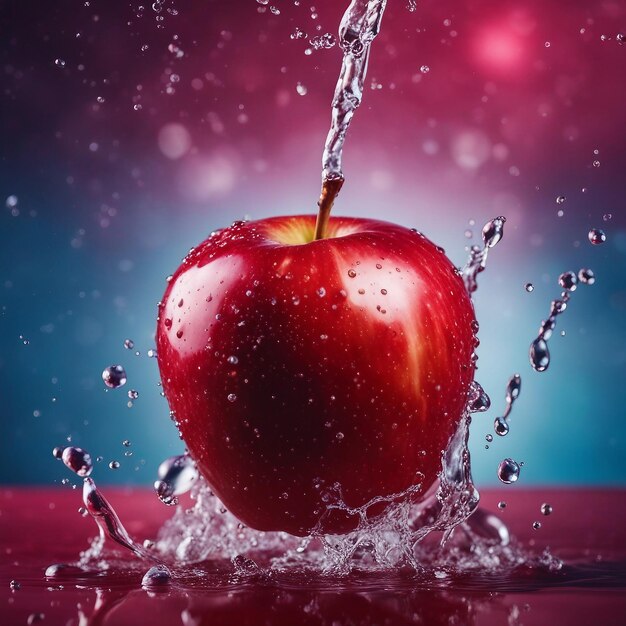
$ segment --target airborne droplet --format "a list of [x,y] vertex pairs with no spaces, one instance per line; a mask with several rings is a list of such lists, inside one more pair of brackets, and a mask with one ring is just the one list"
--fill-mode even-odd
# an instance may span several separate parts
[[117,388],[124,385],[127,381],[126,373],[124,367],[120,365],[113,365],[106,368],[102,373],[102,378],[106,386],[110,388]]
[[518,480],[520,472],[520,467],[518,463],[512,459],[506,457],[499,465],[497,473],[498,477],[503,483],[508,484],[514,483]]

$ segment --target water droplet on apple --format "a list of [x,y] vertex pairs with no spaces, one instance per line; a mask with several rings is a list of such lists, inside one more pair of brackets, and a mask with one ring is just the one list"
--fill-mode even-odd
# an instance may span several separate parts
[[88,476],[91,472],[93,467],[91,457],[89,453],[81,448],[77,447],[66,447],[62,452],[61,459],[65,465],[79,476],[84,477]]
[[491,405],[491,400],[482,387],[478,382],[472,380],[468,393],[468,409],[471,413],[475,413],[487,411]]
[[520,467],[518,463],[512,459],[506,457],[499,465],[497,473],[498,477],[503,483],[508,484],[514,483],[518,480],[520,472]]
[[106,386],[110,388],[117,388],[124,385],[127,381],[127,378],[125,370],[122,365],[113,365],[106,368],[102,373],[102,378]]

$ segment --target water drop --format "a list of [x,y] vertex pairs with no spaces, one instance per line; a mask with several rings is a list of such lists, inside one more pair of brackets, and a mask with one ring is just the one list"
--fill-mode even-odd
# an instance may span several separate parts
[[431,68],[427,65],[423,65],[420,67],[420,71],[422,74],[426,74],[429,73],[430,69]]
[[127,378],[125,370],[122,365],[113,365],[106,368],[102,373],[102,378],[106,386],[110,388],[117,388],[124,385],[127,381]]
[[130,339],[125,339],[124,342],[124,347],[129,350],[133,349],[134,347],[134,341]]
[[563,204],[565,202],[566,198],[565,196],[561,195],[556,198],[556,203],[559,205]]
[[174,505],[178,503],[176,496],[183,494],[190,490],[197,477],[197,472],[193,461],[188,454],[166,458],[159,466],[158,471],[158,480],[153,484],[157,495],[162,502],[168,505]]
[[306,86],[299,82],[298,82],[296,86],[296,90],[299,95],[301,96],[305,96],[308,92],[308,90]]
[[62,460],[63,448],[59,447],[55,447],[52,452],[53,456],[57,459]]
[[491,405],[491,400],[482,387],[478,382],[472,380],[468,393],[468,409],[471,413],[475,413],[487,411]]
[[498,506],[499,509],[503,510],[505,509],[507,505],[505,501],[500,501],[497,506]]
[[171,574],[168,568],[164,565],[157,565],[150,568],[143,577],[141,583],[142,587],[147,588],[157,588],[170,586],[171,580]]
[[571,271],[568,271],[561,274],[558,279],[558,282],[561,287],[569,291],[575,291],[577,286],[578,279],[575,273]]
[[77,447],[66,447],[62,453],[61,459],[65,465],[79,476],[84,477],[88,476],[91,472],[93,467],[91,457],[89,453],[81,448]]
[[114,460],[109,463],[109,468],[113,470],[115,470],[119,468],[120,467],[120,463],[118,461]]
[[586,268],[581,268],[578,273],[578,280],[582,283],[588,285],[593,285],[595,282],[595,276],[594,272],[590,269]]
[[549,504],[547,503],[543,503],[540,508],[541,515],[548,516],[553,512],[553,507]]
[[353,269],[349,269],[348,271],[348,275],[351,279],[352,278],[356,277],[356,271]]
[[11,580],[9,584],[9,586],[12,591],[16,591],[21,589],[21,583],[16,580]]
[[530,363],[534,370],[541,372],[546,371],[550,363],[550,354],[547,343],[541,336],[535,339],[530,346],[529,355]]
[[612,218],[612,214],[610,213],[608,213],[603,215],[603,221],[610,221]]
[[532,526],[534,530],[539,530],[541,527],[541,523],[537,521],[533,522]]
[[66,61],[60,58],[56,58],[54,62],[57,67],[61,67],[62,68],[66,66]]
[[485,440],[490,443],[493,441],[493,436],[491,434],[487,434],[485,437]]
[[129,399],[134,400],[138,398],[139,396],[139,392],[133,389],[130,389],[127,394]]
[[231,393],[227,395],[227,400],[232,403],[234,403],[237,399],[237,398],[236,394],[232,393]]
[[494,431],[500,436],[506,436],[509,431],[509,427],[508,423],[504,417],[496,417],[494,421]]
[[157,355],[157,351],[154,349],[149,349],[147,352],[147,356],[150,358],[155,358]]
[[593,228],[589,230],[588,234],[588,238],[591,244],[596,245],[600,245],[606,241],[606,234],[600,229]]
[[531,283],[526,283],[524,287],[526,291],[530,293],[530,292],[534,291],[534,285]]
[[498,477],[503,483],[508,484],[514,483],[518,480],[520,472],[520,467],[518,463],[512,459],[506,458],[499,464],[497,472]]
[[504,224],[506,221],[506,217],[501,216],[491,220],[484,225],[482,232],[482,236],[484,244],[487,248],[492,248],[502,239]]

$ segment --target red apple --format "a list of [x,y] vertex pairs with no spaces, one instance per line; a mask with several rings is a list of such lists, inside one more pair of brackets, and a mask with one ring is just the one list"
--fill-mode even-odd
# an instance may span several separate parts
[[325,239],[313,241],[315,216],[299,216],[238,223],[215,233],[189,253],[171,279],[159,308],[157,335],[158,359],[165,393],[188,449],[213,491],[236,517],[253,528],[305,535],[318,524],[323,532],[342,533],[355,527],[356,519],[338,511],[326,512],[324,492],[338,482],[346,505],[359,507],[377,496],[399,492],[419,482],[423,494],[434,482],[441,467],[441,455],[458,424],[473,375],[474,311],[459,274],[442,250],[416,231],[381,221],[331,217]]

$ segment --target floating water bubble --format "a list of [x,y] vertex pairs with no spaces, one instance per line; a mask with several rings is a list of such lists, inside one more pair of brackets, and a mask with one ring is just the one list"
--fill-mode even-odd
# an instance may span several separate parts
[[126,371],[122,365],[113,365],[106,368],[102,373],[102,378],[106,386],[110,388],[117,388],[124,385],[127,381]]
[[144,575],[141,582],[142,587],[149,589],[168,587],[171,583],[172,576],[168,568],[164,565],[161,564],[151,567]]
[[596,245],[600,245],[606,241],[606,234],[600,229],[594,228],[589,230],[588,234],[588,238],[591,244]]
[[62,459],[63,449],[62,447],[55,447],[52,452],[53,456],[57,459],[60,460]]
[[595,276],[594,272],[590,269],[586,268],[581,268],[578,273],[578,280],[582,283],[589,285],[593,285],[595,282]]
[[231,393],[227,395],[227,400],[232,403],[236,402],[237,398],[236,394],[232,393]]
[[128,399],[134,400],[138,398],[139,396],[139,392],[136,390],[132,389],[127,392]]
[[134,341],[130,339],[125,339],[124,342],[124,347],[129,350],[132,350],[134,347]]
[[494,421],[494,429],[496,433],[500,436],[504,436],[508,434],[509,430],[509,426],[506,420],[502,417],[496,417]]
[[532,526],[534,530],[539,530],[541,527],[541,523],[537,521],[533,522]]
[[484,244],[488,248],[494,247],[502,239],[504,232],[504,225],[506,221],[506,217],[500,216],[489,221],[482,229],[482,236]]
[[540,508],[541,515],[548,516],[553,512],[553,507],[549,504],[547,503],[543,503]]
[[503,510],[506,508],[507,504],[505,501],[500,501],[497,506],[498,506],[499,509]]
[[490,443],[493,441],[493,436],[491,434],[487,434],[485,437],[485,440]]
[[227,358],[227,362],[232,365],[237,365],[239,361],[237,357],[233,355],[234,356],[230,356]]
[[566,197],[562,195],[558,196],[557,195],[556,202],[559,205],[563,204],[566,200]]
[[296,89],[297,93],[301,96],[305,96],[308,92],[308,91],[307,87],[300,82],[299,81],[296,85]]
[[430,69],[431,68],[427,65],[423,65],[420,67],[420,71],[422,74],[426,74],[429,73]]
[[153,484],[158,497],[164,503],[168,505],[174,505],[178,503],[176,496],[183,494],[190,490],[194,482],[197,478],[197,471],[190,455],[183,455],[170,457],[162,462],[158,469],[158,480]]
[[607,213],[603,215],[603,221],[609,221],[612,219],[612,215],[611,213]]
[[498,466],[497,474],[500,481],[506,484],[512,484],[518,480],[520,472],[520,465],[514,460],[506,457]]
[[550,363],[550,354],[547,343],[542,337],[537,337],[532,343],[530,348],[529,355],[531,365],[536,371],[541,372],[546,371]]
[[150,358],[156,358],[157,356],[157,351],[154,349],[149,349],[147,352],[147,356]]
[[534,285],[531,283],[526,283],[524,287],[526,291],[530,293],[530,292],[534,291]]
[[114,460],[109,463],[109,468],[113,470],[119,469],[120,465],[119,461]]
[[66,447],[62,452],[61,459],[65,465],[79,476],[84,477],[88,476],[91,472],[93,468],[91,457],[89,453],[81,448],[77,447]]
[[568,271],[561,274],[558,279],[558,282],[560,286],[569,291],[575,291],[577,286],[578,279],[575,273],[571,271]]
[[9,584],[9,587],[12,591],[16,591],[21,589],[21,584],[19,581],[15,580],[11,580]]

